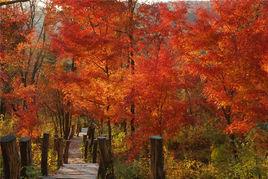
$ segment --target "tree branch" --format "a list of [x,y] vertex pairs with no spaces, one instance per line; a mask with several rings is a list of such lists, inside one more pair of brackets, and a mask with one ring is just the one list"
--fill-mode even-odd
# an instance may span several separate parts
[[29,0],[15,0],[11,1],[8,1],[0,2],[0,7],[5,5],[16,4],[14,3],[24,2],[31,1]]

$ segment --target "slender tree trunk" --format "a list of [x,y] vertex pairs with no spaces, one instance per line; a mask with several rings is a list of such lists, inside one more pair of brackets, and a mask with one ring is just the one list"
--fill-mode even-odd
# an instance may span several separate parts
[[[230,134],[229,136],[230,142],[232,149],[232,153],[234,157],[235,160],[238,160],[238,150],[236,144],[236,138],[234,134]],[[227,108],[222,108],[223,113],[228,125],[230,125],[232,121],[231,116],[231,107],[229,106],[225,107]]]
[[135,131],[135,105],[133,100],[133,103],[131,105],[131,114],[132,112],[131,125],[130,124],[131,127],[131,133],[132,135]]
[[57,143],[57,156],[58,154],[57,161],[57,165],[59,169],[63,164],[63,156],[64,150],[63,152],[64,148],[64,142],[63,138],[58,138]]
[[68,164],[69,153],[69,149],[71,141],[72,140],[66,140],[65,142],[65,146],[64,151],[63,160],[65,164]]
[[109,118],[107,123],[108,129],[108,135],[109,145],[111,149],[112,141],[112,129],[110,120]]
[[[131,74],[134,74],[135,67],[134,54],[133,50],[134,48],[134,38],[133,34],[134,28],[134,13],[135,5],[136,1],[134,0],[128,0],[129,21],[128,28],[128,37],[130,42],[129,47],[128,60],[130,67]],[[131,130],[131,134],[133,134],[135,130],[135,104],[134,99],[132,99],[130,109],[130,113],[131,111],[132,117],[130,122]],[[130,92],[133,93],[133,92],[134,91]]]
[[90,149],[93,144],[93,142],[95,134],[95,126],[94,128],[93,124],[88,127],[87,137],[88,135],[89,145]]

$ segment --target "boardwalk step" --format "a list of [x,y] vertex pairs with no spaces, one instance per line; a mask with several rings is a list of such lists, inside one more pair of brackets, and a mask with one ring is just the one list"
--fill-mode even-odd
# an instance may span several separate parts
[[98,164],[88,163],[86,164],[64,164],[64,166],[59,169],[61,170],[58,170],[57,175],[53,176],[53,177],[62,179],[64,178],[68,178],[85,179],[83,178],[95,179],[98,173]]
[[73,175],[80,174],[97,174],[98,170],[98,165],[96,164],[64,164],[64,166],[59,169],[61,170],[58,170],[57,174],[67,174],[65,173],[71,174],[75,174]]
[[94,175],[58,175],[53,177],[55,179],[96,179],[98,178]]
[[40,179],[97,179],[97,176],[95,175],[54,175],[56,176],[41,177],[38,178]]

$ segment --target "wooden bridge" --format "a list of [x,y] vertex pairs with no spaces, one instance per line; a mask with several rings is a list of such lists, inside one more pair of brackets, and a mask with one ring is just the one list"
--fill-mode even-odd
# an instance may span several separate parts
[[[50,144],[49,143],[49,133],[44,133],[43,137],[41,140],[41,174],[43,175],[37,178],[50,179],[98,179],[99,165],[96,161],[97,153],[97,149],[95,149],[94,160],[92,160],[96,163],[90,163],[84,162],[87,158],[89,151],[89,140],[87,134],[87,129],[84,128],[79,134],[78,136],[73,136],[71,139],[64,142],[62,138],[54,138],[54,154],[57,159],[57,165],[60,167],[57,172],[53,174],[49,174],[48,169],[48,152]],[[32,155],[31,138],[27,137],[20,138],[18,146],[16,136],[12,135],[6,135],[8,136],[1,137],[0,141],[3,158],[4,170],[4,176],[0,176],[0,178],[11,179],[19,178],[26,175],[25,167],[32,166],[33,161],[32,159]],[[68,145],[68,154],[67,159],[63,156],[65,145]],[[86,153],[81,151],[82,147]]]
[[75,137],[71,140],[69,154],[68,164],[63,164],[63,166],[58,170],[57,174],[50,177],[44,177],[42,178],[61,179],[97,179],[99,165],[96,163],[85,163],[83,159],[83,155],[80,149],[80,147],[82,143],[82,137],[83,133],[80,133],[78,137]]
[[[59,169],[56,173],[49,175],[48,168],[49,133],[44,133],[41,143],[41,172],[42,176],[36,178],[51,179],[95,179],[99,178],[103,179],[108,178],[114,178],[112,155],[109,151],[110,147],[109,138],[101,136],[96,139],[90,135],[91,131],[90,129],[87,135],[87,130],[82,130],[82,132],[77,136],[65,141],[61,138],[54,138],[54,150],[58,152],[55,155]],[[3,174],[0,178],[11,179],[19,178],[25,176],[27,177],[25,169],[33,164],[32,157],[31,139],[27,137],[20,138],[19,143],[19,151],[18,148],[16,136],[12,135],[9,135],[1,137],[0,141],[3,160]],[[151,148],[150,152],[151,156],[151,179],[164,179],[163,152],[163,146],[162,137],[158,136],[150,136],[150,142]],[[86,163],[90,148],[92,153],[92,163]],[[68,152],[63,158],[63,145]],[[83,155],[80,148],[84,148]],[[100,164],[96,163],[97,160]]]

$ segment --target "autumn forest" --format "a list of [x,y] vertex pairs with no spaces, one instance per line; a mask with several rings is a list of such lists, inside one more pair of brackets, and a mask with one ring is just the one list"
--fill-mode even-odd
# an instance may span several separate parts
[[[258,0],[164,1],[122,0],[0,0],[0,171],[0,179],[33,178],[56,174],[62,166],[73,161],[75,147],[81,154],[83,163],[97,163],[99,179],[141,179],[247,179],[251,178],[262,179],[268,178],[268,0]],[[30,163],[24,164],[26,154],[21,143],[27,138],[31,140]],[[47,164],[47,174],[43,174],[44,160]],[[12,136],[14,139],[14,148],[10,148]],[[15,149],[19,151],[15,156],[11,154]],[[43,142],[49,134],[48,143]],[[47,151],[42,149],[47,145]]]

